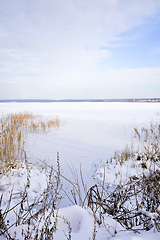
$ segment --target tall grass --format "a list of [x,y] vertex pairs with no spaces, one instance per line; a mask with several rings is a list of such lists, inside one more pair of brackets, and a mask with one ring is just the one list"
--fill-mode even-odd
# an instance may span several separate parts
[[[54,173],[52,167],[49,173],[47,180],[47,186],[42,193],[39,193],[35,199],[31,201],[29,200],[30,196],[29,197],[28,191],[30,187],[30,174],[28,166],[28,160],[25,161],[27,172],[28,170],[26,183],[20,194],[20,196],[17,201],[14,205],[12,204],[14,197],[15,199],[13,188],[10,194],[6,208],[2,211],[0,208],[0,236],[2,236],[6,239],[10,239],[14,240],[21,239],[27,239],[42,240],[46,239],[49,240],[53,239],[55,233],[57,229],[57,213],[55,212],[62,198],[60,192],[62,187],[60,179],[60,171],[59,158],[57,153],[57,170],[56,174]],[[3,200],[3,195],[1,195],[0,202],[0,207]],[[21,229],[18,229],[20,225]],[[14,231],[11,230],[14,229]]]
[[121,152],[119,153],[116,152],[113,159],[115,164],[120,164],[119,171],[121,170],[126,163],[132,163],[131,167],[135,167],[139,166],[138,169],[137,174],[129,177],[124,184],[120,181],[112,192],[109,192],[104,181],[101,185],[96,184],[90,188],[87,195],[88,197],[88,205],[92,210],[96,217],[97,221],[100,225],[104,222],[104,218],[106,214],[110,215],[126,229],[136,232],[143,230],[147,231],[153,228],[159,232],[160,232],[160,208],[159,210],[160,202],[160,124],[151,124],[149,128],[145,128],[139,129],[135,128],[135,136],[139,141],[139,148],[134,150],[133,145],[131,148],[127,147]]
[[0,120],[0,174],[7,172],[9,169],[21,166],[24,159],[25,142],[26,140],[27,133],[32,132],[36,132],[43,131],[41,132],[46,133],[53,127],[59,127],[60,122],[57,116],[55,119],[47,120],[43,120],[42,116],[36,116],[31,113],[25,112],[24,113],[20,113],[10,114],[6,116],[3,116]]

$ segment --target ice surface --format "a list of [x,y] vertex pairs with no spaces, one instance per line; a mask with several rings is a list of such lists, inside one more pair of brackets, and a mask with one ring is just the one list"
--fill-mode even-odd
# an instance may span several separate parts
[[[95,164],[101,161],[105,162],[113,156],[115,150],[123,150],[127,143],[130,144],[133,137],[133,128],[147,126],[149,122],[159,120],[160,116],[160,103],[0,103],[0,116],[13,112],[22,112],[26,111],[42,115],[47,118],[58,116],[60,120],[60,125],[58,129],[56,128],[47,134],[37,133],[39,134],[29,134],[28,139],[26,144],[27,154],[34,163],[40,162],[36,159],[45,160],[49,165],[53,165],[56,169],[56,153],[60,152],[60,157],[61,173],[68,178],[72,178],[68,165],[72,165],[78,169],[81,163],[84,180],[90,187],[94,182],[92,176],[95,172]],[[89,213],[87,209],[83,209],[77,206],[72,206],[68,207],[68,201],[63,201],[59,211],[59,215],[65,218],[71,223],[72,231],[72,239],[92,239],[93,229],[93,216]],[[160,234],[156,233],[152,231],[138,235],[131,235],[131,233],[121,231],[121,227],[112,219],[106,217],[107,224],[113,227],[108,230],[104,228],[97,228],[97,240],[107,239],[115,234],[113,230],[115,228],[120,232],[112,239],[119,240],[137,240],[154,238],[156,240],[160,239]],[[33,168],[32,174],[32,178],[30,191],[33,198],[46,187],[45,175],[40,175],[40,172]],[[14,183],[15,190],[18,190],[24,186],[23,173],[22,171],[19,183],[16,183],[17,179],[13,176],[9,178],[5,177],[1,180],[1,184],[8,192],[9,183]],[[59,218],[58,230],[54,239],[66,239],[63,231],[67,232],[67,227],[62,218]],[[114,169],[110,173],[110,182],[113,182]],[[101,170],[103,175],[103,168]]]

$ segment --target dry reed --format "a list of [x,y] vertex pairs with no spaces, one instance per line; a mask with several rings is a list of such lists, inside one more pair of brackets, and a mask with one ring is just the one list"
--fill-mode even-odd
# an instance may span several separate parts
[[0,120],[0,174],[2,174],[6,173],[9,169],[17,167],[21,167],[24,159],[25,142],[26,140],[27,133],[32,132],[38,132],[43,131],[41,132],[46,133],[53,127],[59,127],[59,120],[57,116],[55,119],[48,120],[46,121],[40,116],[36,116],[31,113],[25,112],[23,113],[18,113],[10,114],[6,116],[3,116]]

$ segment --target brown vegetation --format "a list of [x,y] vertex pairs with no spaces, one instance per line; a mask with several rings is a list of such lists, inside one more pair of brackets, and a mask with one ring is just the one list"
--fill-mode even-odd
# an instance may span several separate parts
[[57,116],[55,119],[44,121],[41,116],[36,116],[31,113],[24,112],[26,113],[20,113],[10,114],[1,118],[0,121],[0,174],[7,172],[9,169],[22,166],[22,162],[24,159],[24,154],[26,137],[28,132],[37,132],[41,131],[45,133],[46,133],[53,127],[59,127],[59,120]]

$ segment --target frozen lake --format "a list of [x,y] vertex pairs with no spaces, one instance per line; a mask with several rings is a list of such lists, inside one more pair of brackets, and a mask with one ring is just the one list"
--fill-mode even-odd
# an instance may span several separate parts
[[60,156],[60,162],[63,174],[64,174],[68,177],[70,173],[68,166],[69,165],[73,164],[78,170],[81,163],[85,179],[90,182],[89,178],[92,176],[94,163],[101,161],[105,161],[113,156],[115,151],[124,149],[127,143],[131,144],[131,140],[134,135],[133,130],[134,127],[141,127],[146,126],[149,122],[158,120],[160,117],[160,103],[107,103],[103,102],[99,103],[93,102],[66,103],[61,102],[53,103],[16,103],[14,102],[10,103],[0,103],[0,115],[4,115],[13,112],[22,112],[26,111],[36,114],[44,115],[46,117],[58,116],[60,120],[60,125],[59,129],[54,129],[47,134],[37,133],[39,134],[30,134],[27,143],[27,152],[29,157],[36,157],[42,160],[46,160],[51,165],[56,166],[56,153],[59,152]]
[[[114,156],[115,150],[123,150],[127,144],[130,145],[133,141],[136,142],[134,138],[134,127],[140,128],[145,127],[151,122],[160,121],[160,103],[96,103],[92,102],[70,103],[13,103],[0,103],[0,116],[11,113],[26,112],[42,115],[47,119],[58,116],[60,122],[60,126],[51,130],[48,134],[40,133],[29,133],[26,143],[26,150],[28,159],[37,166],[32,167],[30,179],[30,188],[27,190],[30,202],[41,193],[43,188],[46,188],[46,176],[44,172],[37,168],[38,164],[42,164],[37,159],[45,161],[56,169],[56,155],[59,151],[60,159],[61,173],[70,180],[74,182],[69,166],[74,166],[78,171],[81,164],[84,181],[88,189],[96,183],[92,176],[95,172],[95,163],[104,162]],[[94,218],[89,209],[76,206],[74,200],[73,195],[71,195],[72,185],[60,178],[63,185],[63,192],[61,192],[62,200],[58,206],[59,210],[58,230],[55,235],[57,239],[66,239],[64,233],[68,228],[64,223],[64,219],[70,222],[73,230],[72,239],[91,239],[93,232],[93,224]],[[110,229],[117,230],[117,235],[113,238],[118,240],[123,239],[131,240],[136,239],[150,239],[153,237],[157,240],[159,239],[159,232],[154,233],[155,228],[137,235],[136,236],[132,233],[124,230],[120,224],[113,220],[113,216],[106,214],[104,218],[107,224],[109,230],[103,226],[101,228],[97,227],[97,232],[96,239],[102,240],[111,237]],[[16,194],[24,188],[26,181],[25,169],[18,169],[18,175],[2,176],[1,183],[4,189],[4,207],[7,203],[9,193],[13,187],[10,183],[14,185],[14,190]],[[113,164],[109,163],[110,166],[105,168],[105,183],[110,184],[114,186],[116,171],[123,171],[123,177],[127,178],[126,173],[134,171],[131,167],[130,161],[128,165],[124,165],[122,170],[119,165],[115,165],[113,161]],[[16,231],[21,237],[21,230],[22,226],[14,227],[11,230],[12,234]],[[86,199],[83,191],[81,182],[79,180],[82,199]],[[100,164],[99,172],[103,174],[104,170],[103,165]],[[10,221],[14,219],[15,213],[11,211]],[[20,200],[15,198],[14,201]]]

